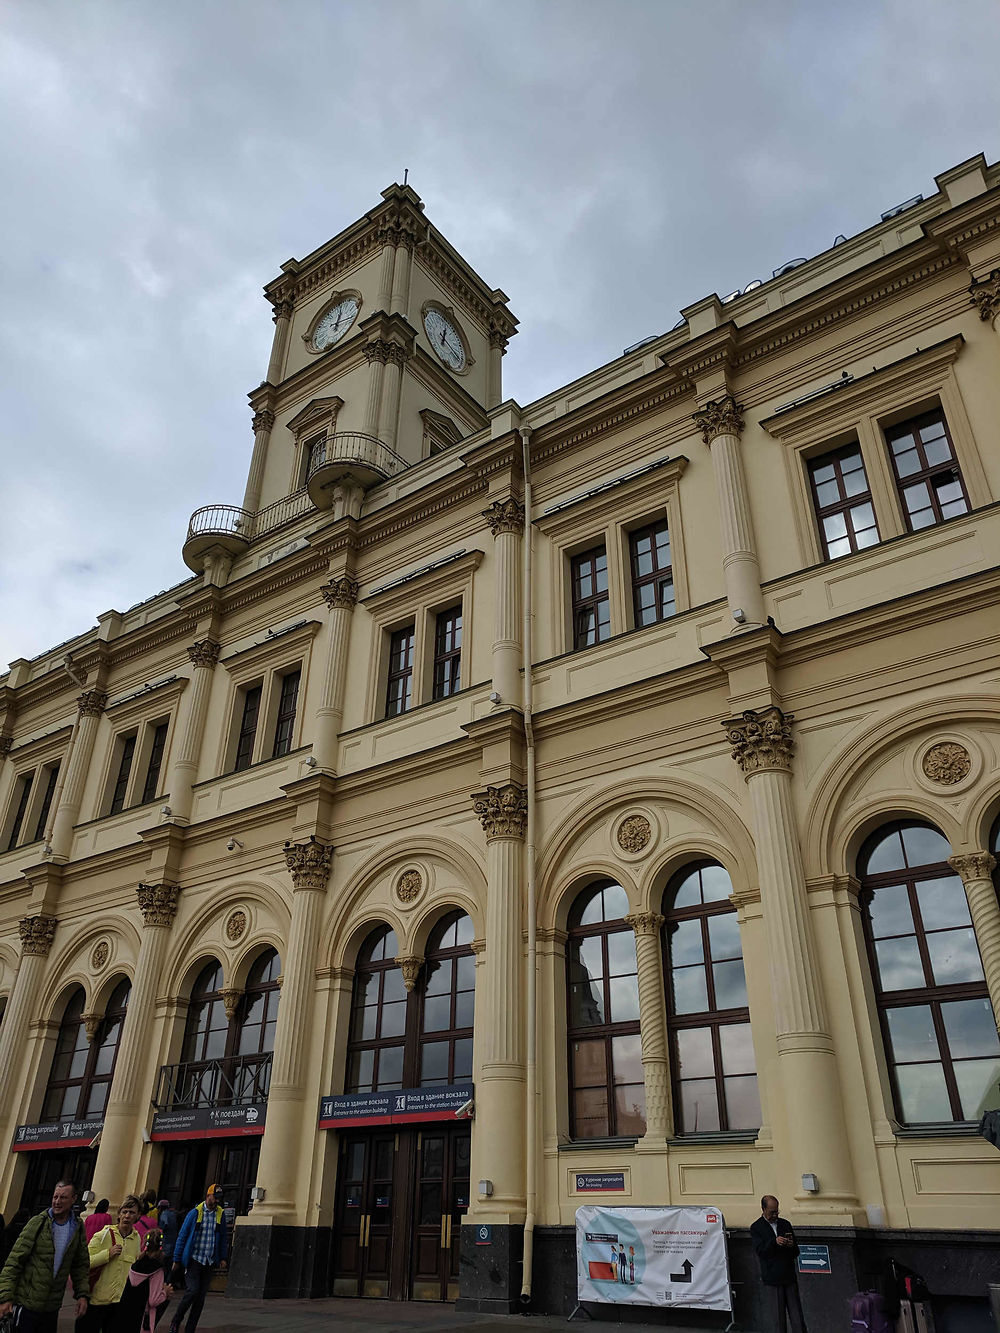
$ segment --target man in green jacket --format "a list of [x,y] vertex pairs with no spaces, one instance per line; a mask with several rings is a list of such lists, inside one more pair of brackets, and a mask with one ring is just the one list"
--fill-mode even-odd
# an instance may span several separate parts
[[71,1182],[60,1181],[55,1186],[50,1208],[27,1222],[10,1252],[0,1274],[0,1319],[18,1305],[22,1308],[17,1333],[56,1333],[59,1310],[68,1280],[72,1278],[74,1296],[77,1300],[76,1317],[80,1318],[88,1309],[90,1260],[83,1227],[72,1211],[78,1193]]

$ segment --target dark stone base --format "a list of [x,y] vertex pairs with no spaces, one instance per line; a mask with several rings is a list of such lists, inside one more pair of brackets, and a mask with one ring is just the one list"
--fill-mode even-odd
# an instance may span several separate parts
[[328,1295],[328,1271],[332,1237],[330,1228],[310,1228],[273,1225],[237,1227],[234,1236],[226,1294],[233,1297],[264,1299],[303,1297],[320,1297]]
[[517,1313],[521,1308],[523,1227],[493,1225],[490,1244],[476,1245],[477,1227],[462,1225],[460,1239],[460,1258],[459,1297],[455,1304],[456,1311],[499,1314]]

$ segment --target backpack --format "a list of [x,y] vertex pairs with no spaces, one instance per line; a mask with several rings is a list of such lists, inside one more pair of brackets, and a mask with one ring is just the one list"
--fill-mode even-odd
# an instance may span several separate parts
[[876,1291],[857,1292],[851,1299],[851,1333],[892,1333],[890,1322],[886,1314],[884,1300]]

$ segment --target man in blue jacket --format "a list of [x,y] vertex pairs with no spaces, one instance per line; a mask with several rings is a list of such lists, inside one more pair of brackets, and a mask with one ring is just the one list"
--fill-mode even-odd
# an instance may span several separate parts
[[186,1326],[187,1333],[195,1333],[202,1310],[214,1267],[227,1268],[228,1239],[224,1222],[222,1202],[217,1185],[209,1185],[205,1200],[189,1211],[185,1218],[178,1235],[174,1252],[175,1267],[183,1267],[185,1293],[170,1325],[170,1333],[178,1333],[186,1313],[188,1316]]

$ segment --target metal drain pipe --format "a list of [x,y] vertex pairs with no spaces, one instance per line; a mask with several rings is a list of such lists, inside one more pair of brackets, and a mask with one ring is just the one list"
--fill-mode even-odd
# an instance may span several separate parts
[[526,1213],[523,1237],[521,1306],[525,1309],[530,1305],[532,1286],[533,1243],[537,1206],[537,952],[536,919],[537,892],[535,866],[535,750],[532,715],[532,496],[530,462],[530,427],[520,427],[524,489],[524,532],[522,556],[523,659],[522,705],[526,750],[527,811],[525,852],[526,874],[527,955],[526,960],[526,1070],[525,1115]]

